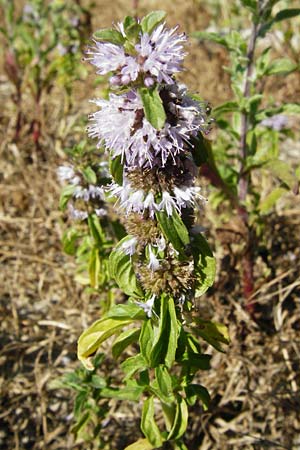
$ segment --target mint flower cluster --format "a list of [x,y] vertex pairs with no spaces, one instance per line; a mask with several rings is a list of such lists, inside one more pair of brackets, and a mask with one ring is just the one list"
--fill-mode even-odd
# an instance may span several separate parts
[[[166,28],[164,23],[140,22],[128,18],[114,30],[102,30],[95,34],[95,45],[87,50],[89,61],[98,68],[97,73],[111,75],[110,82],[115,91],[110,94],[108,99],[96,99],[92,101],[101,109],[91,115],[91,124],[88,129],[89,135],[98,139],[99,147],[104,146],[109,152],[112,160],[120,156],[124,171],[122,184],[112,183],[109,193],[118,198],[120,207],[127,213],[147,214],[153,219],[155,212],[165,210],[169,216],[175,210],[180,213],[182,208],[194,207],[198,201],[202,199],[198,188],[194,186],[194,178],[197,171],[191,155],[192,146],[191,139],[197,136],[199,132],[207,133],[209,129],[209,121],[207,117],[207,105],[194,99],[188,94],[185,86],[175,81],[174,74],[182,70],[182,65],[185,54],[183,47],[187,37],[183,34],[177,34],[177,27],[170,30]],[[146,174],[148,174],[142,183],[138,180]]]
[[182,228],[180,232],[192,235],[194,223],[194,210],[203,200],[199,187],[194,184],[198,170],[195,160],[198,139],[210,131],[209,107],[198,97],[188,93],[186,86],[177,82],[174,75],[183,69],[185,35],[177,32],[178,27],[168,29],[164,23],[165,13],[157,11],[148,15],[141,21],[128,17],[113,29],[100,30],[94,34],[94,45],[88,48],[86,59],[97,67],[97,73],[109,76],[111,91],[107,99],[95,99],[91,101],[100,109],[90,115],[89,136],[98,140],[98,146],[109,153],[112,183],[104,188],[107,196],[114,199],[122,215],[122,221],[128,233],[117,249],[129,257],[139,284],[145,293],[146,303],[140,302],[149,317],[156,298],[163,293],[171,293],[181,304],[195,292],[195,277],[192,253],[188,248],[183,250],[174,241],[169,232],[175,219]]
[[[128,234],[117,246],[112,257],[118,259],[120,254],[124,255],[122,262],[127,268],[130,278],[134,273],[134,290],[143,301],[136,302],[151,317],[155,302],[163,294],[170,294],[179,305],[194,296],[201,279],[195,268],[195,263],[199,264],[199,250],[193,250],[193,245],[199,244],[194,220],[195,209],[204,201],[199,188],[195,183],[198,171],[199,145],[210,129],[209,109],[207,104],[197,96],[190,94],[184,85],[176,81],[175,74],[183,70],[185,35],[178,33],[178,27],[168,29],[164,23],[165,13],[157,10],[140,20],[129,17],[112,29],[99,30],[94,36],[94,45],[87,49],[86,59],[96,67],[99,74],[109,76],[110,92],[107,99],[97,98],[92,101],[99,109],[90,116],[88,135],[97,140],[97,147],[109,155],[108,162],[97,163],[90,167],[76,166],[62,166],[57,170],[60,181],[68,183],[63,194],[71,217],[76,220],[86,221],[90,214],[96,214],[100,220],[109,218],[108,202],[114,201],[120,213],[120,219]],[[117,272],[112,275],[124,292],[130,295],[132,291],[125,286]]]
[[99,217],[103,217],[108,214],[107,210],[106,193],[104,187],[97,184],[98,179],[104,179],[109,177],[109,174],[106,162],[101,162],[98,166],[96,171],[89,169],[89,171],[80,170],[73,166],[62,165],[58,168],[57,173],[60,182],[63,184],[67,182],[65,193],[62,197],[62,199],[66,198],[69,215],[71,219],[83,221],[88,218],[89,214],[94,213]]

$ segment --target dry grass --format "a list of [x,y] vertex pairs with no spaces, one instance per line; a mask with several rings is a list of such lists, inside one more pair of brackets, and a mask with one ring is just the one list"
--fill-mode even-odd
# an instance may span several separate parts
[[[72,398],[69,392],[62,390],[50,390],[49,381],[78,366],[76,358],[76,339],[83,329],[99,316],[98,299],[86,293],[73,280],[74,261],[62,253],[60,241],[65,226],[64,219],[58,209],[59,186],[54,173],[62,158],[62,147],[81,138],[73,134],[71,124],[89,109],[88,103],[82,104],[82,100],[91,96],[88,85],[77,84],[74,108],[68,117],[63,117],[63,105],[58,94],[46,99],[44,105],[45,117],[41,150],[34,149],[28,129],[24,128],[22,137],[18,143],[12,143],[15,113],[11,98],[12,88],[3,73],[0,79],[0,96],[6,111],[1,110],[0,241],[1,278],[0,283],[1,348],[0,354],[1,376],[0,449],[28,449],[94,449],[93,444],[75,443],[69,429],[72,424]],[[198,407],[194,407],[187,435],[187,445],[190,450],[281,449],[300,449],[300,379],[299,375],[300,341],[299,271],[300,267],[298,242],[300,229],[299,200],[289,197],[267,228],[267,239],[270,252],[268,263],[258,260],[257,269],[260,284],[254,297],[260,313],[257,323],[253,322],[243,310],[235,273],[228,264],[228,254],[220,255],[218,280],[213,291],[199,302],[198,313],[229,325],[231,343],[225,355],[213,352],[213,370],[201,375],[201,383],[208,387],[212,397],[211,409],[205,413]],[[198,47],[194,42],[191,46],[187,65],[191,70],[184,76],[193,89],[205,93],[205,98],[215,105],[231,96],[222,67],[226,59],[222,51],[214,47]],[[124,411],[115,403],[113,412],[108,418],[107,435],[114,443],[106,447],[111,450],[122,449],[138,432],[134,406],[126,405]],[[167,0],[162,7],[169,12],[171,25],[178,22],[187,31],[203,28],[209,21],[202,2],[190,1],[184,2]],[[93,28],[107,26],[132,11],[131,2],[97,0],[99,14],[94,17]],[[292,97],[299,88],[296,76],[292,78],[295,89],[280,80],[279,99]],[[162,6],[160,1],[139,2],[141,13]]]

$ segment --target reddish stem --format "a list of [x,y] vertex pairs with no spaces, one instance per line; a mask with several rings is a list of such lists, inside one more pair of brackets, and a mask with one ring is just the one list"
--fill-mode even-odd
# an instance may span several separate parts
[[[254,244],[249,222],[249,218],[248,213],[244,204],[248,193],[249,183],[249,175],[245,170],[248,155],[247,136],[249,125],[249,117],[246,111],[242,113],[241,120],[240,156],[240,164],[238,190],[238,198],[239,202],[238,213],[244,223],[247,230],[246,241],[246,250],[241,259],[242,271],[242,284],[244,296],[246,303],[246,309],[252,317],[255,313],[255,305],[251,301],[251,297],[254,291],[254,279],[253,268],[254,264],[253,257],[253,253],[252,249]],[[246,77],[244,91],[244,97],[249,99],[251,92],[251,77],[253,70],[255,46],[258,33],[258,28],[256,24],[253,24],[252,31],[249,42],[247,52],[248,61],[246,71]]]

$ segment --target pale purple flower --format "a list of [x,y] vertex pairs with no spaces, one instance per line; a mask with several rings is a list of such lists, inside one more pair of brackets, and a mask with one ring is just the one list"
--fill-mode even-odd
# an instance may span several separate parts
[[70,184],[77,185],[80,183],[80,177],[77,175],[76,174],[73,168],[74,167],[66,166],[59,166],[57,170],[57,175],[60,181],[61,182],[68,181]]
[[57,170],[57,174],[59,178],[61,181],[70,180],[75,174],[74,170],[72,167],[68,166],[59,166]]
[[75,208],[72,203],[69,203],[68,206],[70,217],[75,220],[84,220],[88,217],[88,213],[85,211],[80,210]]
[[75,191],[74,189],[73,197],[77,199],[81,199],[87,202],[91,199],[97,199],[104,200],[105,198],[104,189],[101,187],[93,185],[90,185],[86,188],[85,188],[81,186],[76,186]]
[[89,57],[85,58],[98,68],[97,73],[103,75],[116,70],[120,69],[126,62],[127,57],[122,46],[116,45],[108,42],[104,42],[94,41],[95,45],[93,47],[89,47],[86,53]]
[[[87,50],[87,60],[97,67],[97,73],[102,75],[113,71],[114,73],[110,80],[112,85],[126,85],[136,80],[141,73],[144,78],[145,85],[149,87],[156,81],[160,83],[173,84],[174,82],[172,75],[182,70],[182,65],[185,54],[183,50],[183,45],[186,41],[186,35],[177,33],[178,26],[171,29],[165,28],[165,24],[159,24],[151,34],[140,34],[140,41],[135,45],[136,55],[133,56],[126,54],[123,46],[114,44],[108,42],[94,41],[95,45]],[[118,24],[118,28],[124,37],[126,37],[123,24]]]
[[88,190],[88,191],[90,198],[94,199],[99,198],[97,199],[104,200],[105,198],[104,190],[102,187],[93,185],[89,185]]
[[149,259],[149,263],[147,267],[152,271],[155,271],[159,269],[160,265],[158,258],[157,258],[152,249],[152,246],[150,245],[148,245]]
[[136,251],[136,246],[138,242],[137,238],[136,237],[132,237],[132,238],[125,240],[120,247],[123,252],[127,255],[128,255],[132,256]]
[[176,199],[176,203],[178,208],[185,207],[194,207],[195,205],[195,201],[200,200],[204,201],[205,199],[200,193],[201,188],[196,186],[188,187],[183,186],[182,188],[175,187],[173,191]]
[[138,58],[140,62],[141,70],[156,79],[160,83],[173,84],[174,82],[172,75],[182,70],[182,65],[185,54],[183,50],[183,45],[186,41],[186,37],[185,34],[176,34],[178,27],[170,29],[166,29],[164,23],[156,27],[153,32],[149,35],[146,33],[141,36],[140,43],[135,46],[136,49],[139,55]]
[[153,310],[154,302],[156,297],[154,294],[145,302],[138,302],[137,300],[136,304],[143,309],[146,314],[148,318],[151,318],[154,312],[155,316],[156,315]]
[[[169,157],[176,163],[175,156],[182,152],[186,152],[189,146],[189,141],[192,136],[196,136],[199,131],[206,131],[208,126],[207,118],[204,106],[187,96],[183,87],[170,86],[170,101],[167,106],[177,119],[173,126],[167,122],[161,130],[155,129],[145,117],[142,103],[140,98],[136,92],[132,91],[126,94],[120,95],[110,94],[109,100],[98,99],[94,101],[101,109],[90,116],[92,123],[87,129],[90,136],[99,139],[99,146],[103,145],[111,151],[112,157],[122,155],[122,161],[128,166],[148,167],[157,166],[164,167]],[[175,98],[180,99],[181,106],[175,104]]]
[[102,217],[107,216],[108,213],[106,209],[104,208],[95,208],[95,212],[98,217]]
[[166,242],[163,236],[162,236],[156,240],[156,246],[159,252],[160,251],[164,251],[166,247]]
[[135,190],[125,176],[123,179],[123,185],[119,185],[115,183],[110,184],[109,195],[112,197],[116,197],[120,208],[125,210],[126,214],[135,213],[142,214],[147,210],[150,218],[153,218],[156,211],[166,211],[167,215],[171,217],[174,209],[180,213],[183,208],[195,206],[198,201],[203,199],[199,192],[201,188],[193,186],[187,186],[175,187],[171,193],[166,191],[162,192],[161,200],[156,200],[153,192],[147,192],[142,189]]
[[173,197],[167,192],[165,190],[162,194],[162,199],[159,205],[159,209],[161,210],[165,210],[166,211],[168,216],[171,216],[174,208],[175,210],[176,208],[176,204]]
[[287,116],[282,114],[278,114],[271,117],[265,119],[260,123],[261,125],[274,130],[279,131],[287,127],[289,121]]

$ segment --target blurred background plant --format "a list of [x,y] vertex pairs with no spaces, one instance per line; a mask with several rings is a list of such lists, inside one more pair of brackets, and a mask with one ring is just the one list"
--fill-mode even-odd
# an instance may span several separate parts
[[[219,132],[218,137],[211,147],[209,142],[203,142],[203,163],[201,173],[218,189],[210,194],[209,203],[217,213],[212,219],[217,228],[227,233],[227,244],[238,244],[235,252],[238,256],[242,289],[248,312],[255,315],[255,308],[251,301],[255,290],[254,270],[255,262],[259,256],[263,255],[266,265],[271,257],[266,247],[265,233],[266,217],[285,193],[291,190],[295,195],[299,192],[300,167],[294,167],[284,160],[279,150],[279,144],[288,136],[293,138],[290,116],[300,114],[300,103],[278,102],[271,93],[266,91],[268,77],[285,76],[299,70],[299,54],[295,51],[290,52],[292,57],[277,57],[266,35],[280,24],[300,15],[300,9],[281,6],[281,2],[272,1],[241,0],[242,8],[240,17],[237,16],[237,5],[231,5],[231,15],[238,18],[233,29],[194,32],[194,36],[224,46],[230,58],[230,64],[224,69],[230,74],[232,95],[230,100],[215,107],[213,112]],[[291,35],[290,28],[286,27],[284,36],[289,42]],[[252,25],[247,29],[243,27],[245,20],[244,13]],[[225,10],[226,24],[229,13]],[[275,6],[280,3],[280,8]],[[232,238],[228,237],[231,232]]]
[[[65,1],[57,0],[49,2],[42,0],[28,0],[20,11],[18,3],[14,0],[1,0],[0,4],[4,19],[4,23],[0,30],[5,39],[5,61],[4,68],[9,79],[15,88],[13,99],[16,109],[15,141],[19,138],[22,127],[28,120],[26,112],[29,100],[34,112],[30,122],[30,130],[34,143],[39,146],[40,137],[43,118],[42,97],[52,95],[54,86],[60,86],[62,91],[62,102],[64,106],[64,114],[68,113],[72,104],[72,91],[75,80],[84,79],[87,73],[85,67],[80,63],[83,43],[90,32],[90,14],[89,9],[83,8],[79,1],[69,0]],[[28,90],[31,99],[23,100]],[[27,104],[25,111],[24,100]]]

